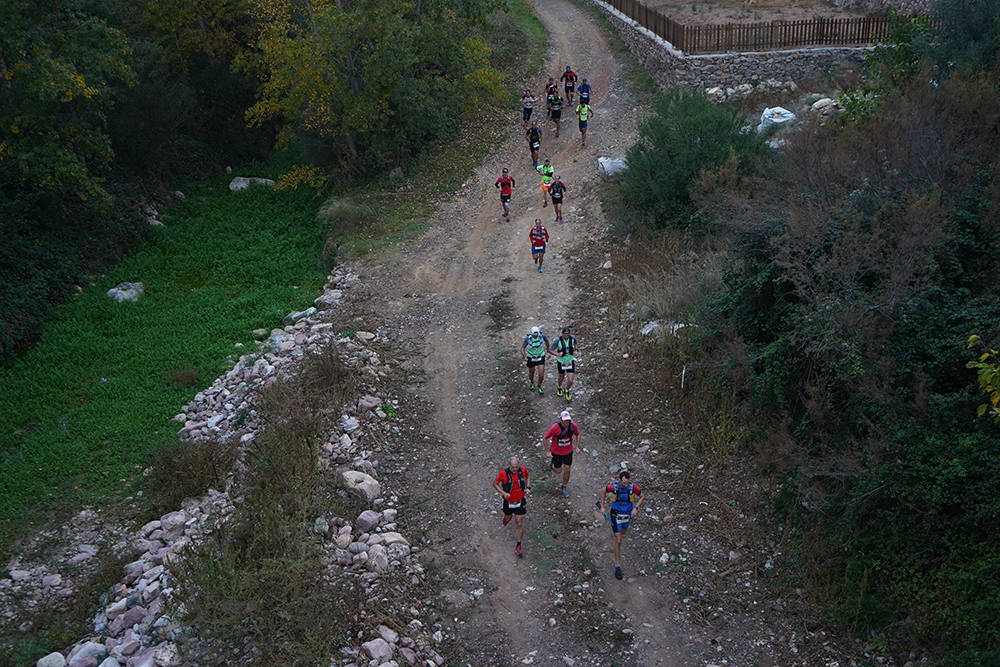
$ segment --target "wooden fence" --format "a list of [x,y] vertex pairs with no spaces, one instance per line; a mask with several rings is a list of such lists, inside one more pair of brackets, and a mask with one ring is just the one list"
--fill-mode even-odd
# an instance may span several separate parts
[[889,19],[885,17],[840,18],[791,21],[777,21],[766,23],[702,25],[686,26],[671,19],[658,10],[647,6],[638,0],[605,0],[618,10],[669,42],[685,53],[710,53],[760,51],[817,46],[854,46],[875,44],[884,41],[888,33]]

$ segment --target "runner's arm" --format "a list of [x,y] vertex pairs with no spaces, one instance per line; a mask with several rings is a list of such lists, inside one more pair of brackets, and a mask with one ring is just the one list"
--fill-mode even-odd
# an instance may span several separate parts
[[530,472],[524,467],[525,489],[525,494],[530,493],[531,489]]
[[504,499],[507,500],[509,499],[510,495],[503,490],[498,480],[495,480],[493,486]]
[[637,497],[637,499],[633,506],[633,511],[638,509],[642,504],[644,500],[645,496],[640,489],[635,489]]

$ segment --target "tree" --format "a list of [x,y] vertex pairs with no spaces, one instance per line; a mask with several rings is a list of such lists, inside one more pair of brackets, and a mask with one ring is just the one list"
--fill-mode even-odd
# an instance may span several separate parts
[[281,140],[304,135],[320,139],[332,154],[330,162],[347,171],[371,171],[402,161],[429,140],[447,134],[467,107],[499,97],[501,74],[487,65],[488,47],[470,32],[494,4],[491,0],[462,3],[400,2],[385,0],[278,2],[271,0],[252,0],[252,12],[259,27],[254,50],[241,61],[261,78],[259,100],[247,112],[247,120],[254,126],[276,118],[285,121]]
[[967,368],[976,369],[977,377],[981,392],[987,396],[988,402],[978,406],[977,413],[980,417],[987,415],[996,423],[1000,423],[1000,353],[995,349],[986,347],[979,335],[973,334],[968,341],[967,348],[982,347],[984,350],[977,360],[967,362]]

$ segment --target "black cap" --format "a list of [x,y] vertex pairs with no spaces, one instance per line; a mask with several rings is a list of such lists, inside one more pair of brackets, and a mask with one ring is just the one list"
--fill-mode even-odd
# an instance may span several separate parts
[[502,173],[508,173],[508,169],[507,168],[503,168],[502,171]]
[[624,469],[620,471],[619,475],[619,479],[623,479],[627,478],[630,479],[630,472],[626,469]]
[[570,333],[570,327],[567,326],[562,328],[562,333]]

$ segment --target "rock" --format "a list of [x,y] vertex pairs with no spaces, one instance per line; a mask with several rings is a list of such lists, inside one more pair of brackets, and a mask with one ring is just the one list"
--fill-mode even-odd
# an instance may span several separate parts
[[762,113],[760,122],[756,129],[757,133],[762,133],[768,128],[791,123],[796,120],[795,114],[781,107],[775,107],[771,108],[765,108]]
[[395,522],[398,512],[396,509],[390,509],[392,508],[384,510],[382,513],[383,519],[386,522]]
[[63,655],[57,652],[53,652],[36,661],[36,667],[65,667],[66,661]]
[[357,430],[360,426],[359,420],[357,418],[344,415],[341,420],[341,424],[342,430],[346,433],[351,433]]
[[11,580],[15,582],[26,581],[30,576],[30,572],[26,570],[12,570],[8,573]]
[[181,191],[175,191],[174,190],[173,195],[177,200],[182,202],[186,201],[186,195]]
[[648,322],[640,329],[640,333],[645,336],[647,336],[659,330],[660,328],[660,320],[654,320],[649,322]]
[[347,549],[352,542],[352,538],[350,534],[341,534],[336,537],[334,541],[337,547],[341,549]]
[[97,666],[99,667],[121,667],[121,663],[113,657],[108,657]]
[[328,520],[324,517],[320,516],[315,519],[313,529],[313,533],[325,535],[330,532],[330,526]]
[[417,655],[414,650],[405,647],[400,649],[400,653],[407,662],[409,664],[414,664],[417,659]]
[[382,639],[391,644],[395,644],[399,642],[399,636],[397,632],[385,625],[379,625],[377,629]]
[[62,579],[61,575],[57,573],[58,574],[53,574],[47,575],[42,578],[42,582],[43,586],[50,587],[58,587],[62,583]]
[[67,562],[71,565],[76,565],[81,563],[92,558],[94,554],[85,551],[77,554],[71,558]]
[[373,545],[368,549],[367,554],[368,558],[366,564],[369,570],[380,573],[386,572],[389,566],[389,562],[387,552],[383,545]]
[[602,264],[601,268],[607,270],[612,268],[612,262],[609,260]]
[[235,192],[244,190],[248,188],[252,185],[271,187],[275,186],[275,181],[269,179],[257,177],[234,177],[229,184],[229,188],[231,192]]
[[181,663],[177,647],[172,643],[164,643],[157,647],[153,657],[155,661],[156,665],[163,667],[178,665]]
[[108,297],[113,299],[119,303],[125,301],[136,302],[144,292],[145,288],[144,283],[140,282],[121,282],[116,287],[109,289],[106,293]]
[[370,503],[380,496],[380,486],[377,480],[367,474],[357,471],[349,470],[343,472],[342,476],[346,485],[352,489],[356,489],[362,492]]
[[184,527],[189,518],[185,511],[179,510],[165,515],[160,519],[161,523],[161,529],[165,537],[171,537],[176,536],[183,532]]
[[720,87],[717,86],[706,89],[705,94],[709,101],[714,102],[720,102],[724,101],[726,96],[724,90]]
[[127,598],[123,598],[106,608],[106,615],[109,620],[113,620],[125,612],[127,608]]
[[380,401],[376,396],[366,395],[361,397],[358,401],[358,408],[364,410],[371,410],[379,406]]
[[157,520],[153,520],[145,524],[140,530],[140,534],[144,536],[144,537],[148,537],[153,531],[161,528],[161,521]]
[[375,334],[367,331],[356,331],[356,336],[358,340],[365,342],[369,342],[373,340],[376,336]]
[[98,667],[98,662],[96,658],[90,657],[83,658],[75,658],[68,663],[68,667]]
[[600,157],[598,160],[598,169],[601,174],[608,177],[614,176],[627,169],[628,166],[626,158],[616,158]]
[[150,647],[139,653],[128,660],[127,665],[129,667],[157,667],[155,660],[155,656],[157,647]]
[[393,651],[388,642],[381,638],[377,638],[362,644],[362,650],[372,659],[381,662],[389,659],[392,655]]
[[251,333],[255,339],[261,339],[267,336],[269,332],[266,329],[260,328],[254,329]]
[[358,517],[355,524],[359,530],[365,532],[369,531],[378,525],[381,519],[380,514],[371,510],[364,510]]
[[318,312],[315,307],[311,307],[303,311],[297,311],[289,313],[283,318],[283,322],[287,325],[292,324],[306,318],[310,317]]
[[142,622],[147,615],[147,610],[143,607],[138,605],[131,608],[114,621],[117,622],[121,621],[122,629],[128,628]]
[[95,667],[99,659],[108,654],[107,650],[103,643],[89,642],[79,645],[70,652],[68,664],[72,666],[79,662],[92,659]]
[[341,447],[345,449],[349,449],[353,444],[351,437],[345,433],[341,435],[339,442]]
[[402,168],[398,166],[389,171],[388,177],[392,180],[397,181],[404,179],[404,172]]
[[387,546],[395,544],[404,544],[409,545],[408,541],[404,536],[397,532],[386,532],[381,534],[382,541]]
[[336,304],[343,298],[343,291],[336,289],[326,291],[314,300],[314,305],[318,307],[328,307]]

